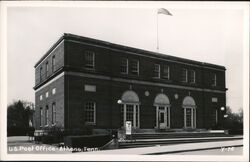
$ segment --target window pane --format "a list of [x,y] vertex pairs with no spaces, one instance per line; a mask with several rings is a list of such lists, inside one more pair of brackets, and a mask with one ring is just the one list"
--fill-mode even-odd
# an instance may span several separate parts
[[40,126],[42,126],[42,118],[43,112],[42,108],[40,108]]
[[128,59],[123,58],[121,64],[121,73],[126,74],[128,73]]
[[45,125],[48,125],[48,106],[46,106],[45,113]]
[[55,56],[53,56],[52,59],[52,70],[54,73],[55,67]]
[[139,125],[139,109],[137,104],[136,106],[136,127],[140,126]]
[[169,77],[170,75],[169,70],[169,66],[168,65],[164,65],[163,68],[163,78],[167,79],[171,78]]
[[164,123],[164,112],[161,112],[160,115],[160,123]]
[[170,125],[169,120],[170,115],[169,112],[169,107],[167,107],[166,112],[167,122],[167,126],[169,126]]
[[52,106],[52,124],[55,124],[56,122],[56,110],[55,103],[53,103]]
[[42,81],[42,67],[40,67],[40,81]]
[[191,83],[195,83],[195,79],[196,75],[195,77],[195,72],[196,71],[192,70],[190,72],[190,81]]
[[131,67],[131,73],[137,75],[139,75],[139,61],[137,60],[132,60]]
[[95,59],[95,55],[94,52],[88,51],[86,51],[85,54],[85,67],[88,68],[92,68],[93,69],[95,65],[94,63]]
[[85,105],[85,122],[92,123],[96,122],[95,121],[95,102],[86,102]]
[[46,62],[46,76],[48,76],[49,69],[48,62]]
[[124,105],[122,103],[120,107],[121,111],[121,126],[124,126]]
[[187,127],[191,127],[191,109],[190,108],[186,108],[186,125]]
[[134,116],[134,112],[133,105],[126,105],[126,121],[131,121],[131,122],[133,126],[134,121],[133,114]]
[[158,64],[154,64],[154,77],[156,78],[160,78],[160,65]]
[[53,96],[56,92],[56,88],[53,88],[52,91]]
[[212,81],[212,85],[215,86],[217,85],[217,75],[215,74],[213,74]]
[[182,69],[182,82],[187,82],[187,69]]

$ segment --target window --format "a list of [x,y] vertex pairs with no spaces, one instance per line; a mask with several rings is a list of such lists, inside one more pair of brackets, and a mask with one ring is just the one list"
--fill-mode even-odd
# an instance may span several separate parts
[[163,78],[166,79],[170,79],[170,70],[168,65],[164,65],[163,68]]
[[132,60],[131,65],[131,73],[135,75],[139,75],[139,61],[137,60]]
[[55,70],[55,54],[52,58],[52,72],[56,71]]
[[84,56],[85,60],[85,68],[95,69],[93,68],[95,68],[95,53],[90,51],[86,51]]
[[49,70],[49,65],[47,61],[46,63],[46,78],[48,76]]
[[46,98],[50,97],[49,96],[49,92],[46,92]]
[[125,127],[126,120],[127,121],[131,121],[132,127],[138,127],[138,129],[140,124],[139,119],[139,105],[135,104],[121,104],[121,126]]
[[122,58],[121,63],[121,73],[124,74],[128,74],[128,59],[124,58]]
[[85,122],[91,124],[95,124],[95,116],[96,106],[95,102],[86,102],[85,105]]
[[218,111],[219,110],[215,109],[215,124],[218,124]]
[[217,86],[217,75],[215,74],[213,74],[212,82],[212,86]]
[[121,111],[121,115],[120,115],[121,117],[120,120],[121,118],[120,122],[122,127],[123,125],[124,127],[124,105],[122,103],[120,106]]
[[154,64],[154,78],[160,78],[160,65],[158,64]]
[[52,92],[53,95],[56,94],[56,88],[54,88],[53,87]]
[[39,124],[41,128],[42,126],[42,122],[43,110],[41,106],[40,111],[39,116],[40,114],[39,119],[40,119]]
[[43,100],[43,96],[41,94],[40,97],[40,101]]
[[196,81],[196,74],[194,70],[191,70],[190,73],[190,83],[195,83]]
[[52,124],[55,124],[56,122],[56,104],[54,102],[52,105]]
[[47,105],[45,111],[45,125],[48,125],[48,113],[49,109]]
[[42,80],[42,67],[40,67],[40,83]]
[[135,116],[135,122],[136,122],[135,126],[138,127],[139,127],[139,107],[140,106],[136,105],[136,108],[135,113],[136,111]]
[[188,80],[187,81],[188,76],[187,69],[183,68],[182,71],[181,76],[182,74],[182,79],[181,77],[182,81],[183,82],[187,82]]

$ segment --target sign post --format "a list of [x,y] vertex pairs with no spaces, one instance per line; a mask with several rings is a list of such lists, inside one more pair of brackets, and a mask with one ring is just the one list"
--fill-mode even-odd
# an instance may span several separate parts
[[132,125],[131,121],[126,121],[126,129],[125,127],[126,134],[125,132],[126,136],[129,136],[131,140],[132,130]]

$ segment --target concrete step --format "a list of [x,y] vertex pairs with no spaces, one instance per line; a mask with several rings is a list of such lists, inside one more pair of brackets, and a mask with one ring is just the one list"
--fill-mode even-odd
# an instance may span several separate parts
[[160,139],[138,139],[136,140],[119,142],[119,147],[120,149],[125,148],[130,148],[143,147],[147,147],[159,145],[171,145],[175,144],[192,143],[207,142],[224,141],[229,141],[243,139],[243,137],[241,136],[237,136],[233,137],[212,137],[194,138],[178,138]]
[[197,137],[195,138],[202,137],[229,137],[232,135],[228,135],[224,133],[137,133],[132,135],[132,137],[135,139],[157,139],[174,138],[190,138]]

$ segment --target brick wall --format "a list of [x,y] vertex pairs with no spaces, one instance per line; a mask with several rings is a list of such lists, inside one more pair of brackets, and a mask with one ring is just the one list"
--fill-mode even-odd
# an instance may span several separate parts
[[[55,71],[56,71],[62,67],[64,66],[64,42],[61,42],[43,61],[35,67],[35,85],[37,85],[45,81],[46,81],[46,79],[53,75]],[[52,71],[52,59],[53,55],[55,58],[55,62],[54,71]],[[46,75],[46,64],[48,62],[48,72]],[[42,66],[42,78],[40,78],[40,69]]]
[[[117,128],[121,127],[121,106],[116,103],[125,91],[131,89],[139,95],[140,103],[140,128],[154,128],[156,121],[156,111],[153,105],[156,95],[162,92],[168,96],[170,103],[171,128],[183,128],[184,124],[184,111],[182,107],[182,102],[185,97],[190,95],[195,100],[196,106],[196,128],[211,128],[214,124],[214,110],[226,105],[226,97],[225,93],[212,91],[215,90],[225,92],[225,72],[222,67],[204,63],[204,64],[190,60],[172,58],[167,59],[159,55],[145,54],[140,50],[136,51],[137,54],[130,52],[128,47],[124,48],[120,50],[100,43],[87,42],[77,39],[67,39],[67,36],[63,42],[36,67],[36,85],[40,84],[39,71],[40,73],[40,66],[43,66],[43,74],[44,76],[46,62],[49,61],[49,71],[47,79],[43,77],[45,85],[49,77],[53,75],[51,65],[52,56],[55,55],[56,59],[56,69],[63,68],[65,75],[59,79],[50,83],[36,91],[36,123],[39,123],[39,109],[41,106],[44,110],[47,104],[50,111],[53,102],[56,102],[56,106],[58,110],[57,117],[57,122],[66,128],[74,129],[81,128],[84,124],[84,104],[88,101],[92,101],[96,102],[96,124],[92,127],[101,128]],[[139,76],[132,75],[130,70],[126,75],[120,73],[121,58],[127,58],[129,61],[129,66],[131,66],[131,60],[135,59],[139,60],[140,68]],[[170,80],[153,78],[153,72],[154,64],[159,64],[162,66],[166,64],[170,66]],[[95,70],[88,70],[84,68],[84,51],[91,51],[95,53]],[[181,72],[182,68],[186,68],[190,76],[190,70],[195,70],[196,74],[196,81],[194,84],[189,82],[184,84],[181,80]],[[84,85],[96,85],[96,92],[88,92],[84,91]],[[217,74],[217,86],[212,86],[212,75]],[[51,94],[53,87],[57,87],[57,93],[53,97]],[[45,94],[48,90],[51,96],[46,99]],[[150,95],[145,97],[145,91],[149,91]],[[212,97],[217,98],[217,102],[212,102]],[[40,101],[39,96],[43,93],[43,100]],[[35,126],[38,130],[41,127]],[[178,93],[178,98],[174,97]],[[219,111],[220,115],[224,113]],[[42,124],[45,118],[43,116]]]
[[[69,41],[65,41],[65,52],[66,56],[65,61],[66,66],[68,67],[70,71],[76,71],[88,73],[105,75],[114,77],[127,78],[139,80],[143,80],[162,83],[169,84],[181,85],[200,88],[205,88],[221,90],[225,90],[225,71],[221,70],[215,70],[214,67],[209,68],[205,68],[205,64],[203,67],[201,64],[195,63],[191,65],[188,63],[178,63],[174,60],[167,60],[160,57],[156,58],[142,56],[138,56],[134,54],[131,54],[125,51],[119,51],[98,46],[91,46],[83,42],[75,41],[71,41],[67,40]],[[121,58],[127,58],[129,61],[129,66],[131,66],[131,60],[135,59],[139,60],[140,68],[139,70],[140,72],[139,76],[132,75],[130,71],[128,75],[121,74],[120,70],[121,62]],[[153,72],[154,64],[160,64],[161,68],[165,65],[169,65],[170,69],[170,80],[162,79],[157,79],[153,78]],[[84,68],[84,51],[93,51],[95,54],[95,64],[96,66],[94,70],[88,70]],[[186,68],[188,71],[188,76],[190,76],[190,71],[195,70],[196,81],[194,84],[189,82],[184,84],[181,80],[181,72],[182,68]],[[217,86],[212,86],[212,75],[217,73]]]
[[[116,103],[121,97],[123,93],[131,88],[139,96],[140,102],[140,128],[154,128],[156,120],[156,111],[154,105],[153,107],[155,96],[163,91],[164,94],[168,96],[171,105],[170,110],[171,117],[170,118],[171,128],[184,128],[184,111],[182,105],[183,100],[185,97],[190,95],[195,100],[197,108],[196,109],[196,122],[197,128],[208,128],[212,127],[214,120],[211,112],[215,105],[218,107],[225,106],[225,96],[217,93],[210,93],[201,91],[180,89],[157,86],[147,86],[140,84],[129,83],[97,79],[93,79],[77,76],[67,76],[68,88],[66,91],[68,91],[66,99],[68,103],[69,114],[67,121],[69,124],[69,128],[78,128],[84,125],[84,103],[88,101],[92,101],[96,102],[96,123],[95,127],[100,128],[117,128],[121,127],[121,112],[120,105]],[[96,92],[84,92],[84,84],[91,85],[96,85]],[[218,103],[212,103],[212,97],[218,97]],[[151,94],[149,96],[145,96],[145,91],[147,91]],[[175,94],[178,94],[178,99],[174,98]],[[204,96],[204,101],[202,97],[202,96]]]
[[[56,105],[56,125],[59,126],[64,127],[64,76],[63,76],[58,79],[40,89],[36,91],[35,96],[35,108],[36,106],[35,113],[35,127],[36,129],[40,129],[44,128],[45,124],[45,111],[47,105],[49,109],[49,121],[48,125],[51,126],[52,124],[52,104],[55,103]],[[42,127],[40,127],[40,111],[41,107],[43,111],[42,122]],[[54,94],[52,94],[52,89],[55,88],[56,88],[56,93]],[[50,93],[49,94],[48,98],[46,98],[46,92]],[[40,98],[41,94],[43,97],[43,99],[41,101]]]

